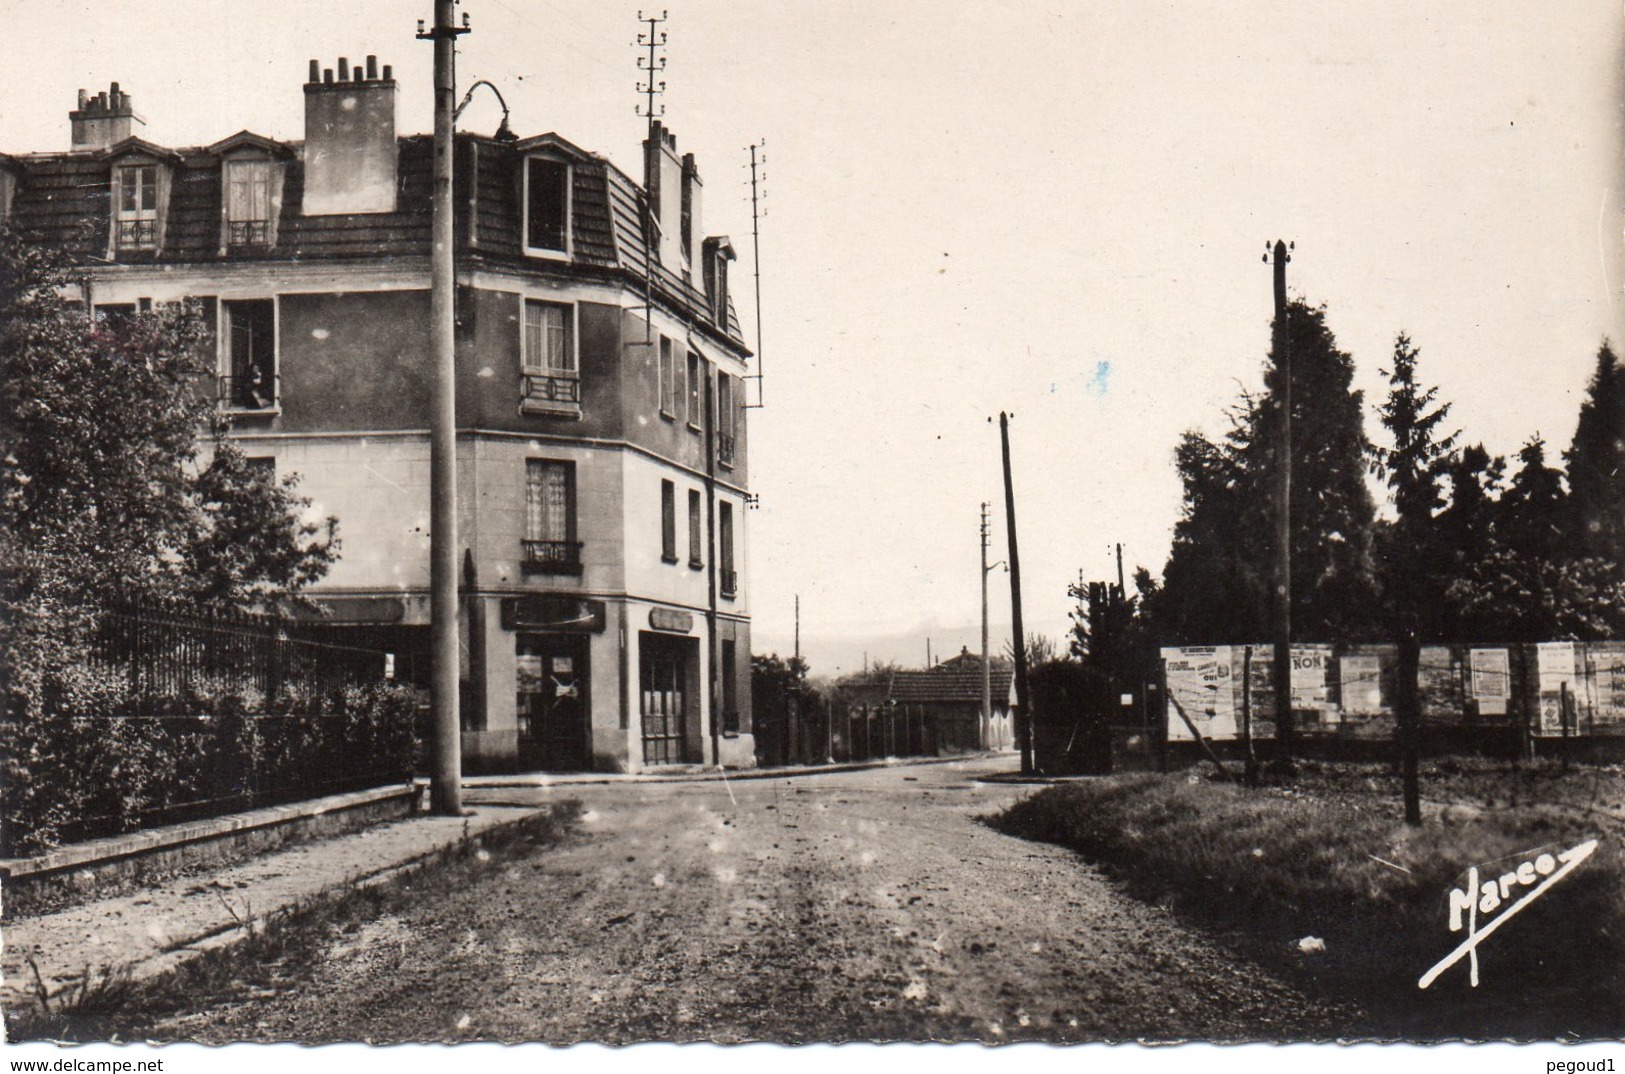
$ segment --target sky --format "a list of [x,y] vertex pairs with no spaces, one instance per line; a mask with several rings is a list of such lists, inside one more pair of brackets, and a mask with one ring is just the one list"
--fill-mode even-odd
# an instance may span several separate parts
[[[748,517],[755,650],[789,652],[800,595],[802,648],[816,674],[850,672],[866,657],[912,664],[979,644],[979,504],[994,506],[993,561],[1007,560],[996,414],[1009,411],[1026,628],[1059,639],[1067,629],[1069,583],[1113,576],[1112,549],[1160,574],[1181,502],[1172,453],[1183,430],[1223,431],[1225,408],[1260,380],[1272,306],[1266,241],[1294,240],[1289,290],[1325,308],[1372,407],[1397,331],[1409,332],[1465,439],[1509,455],[1536,432],[1566,448],[1600,340],[1621,331],[1625,254],[1621,114],[1625,19],[1617,0],[1327,3],[983,0],[973,3],[666,0],[665,119],[705,180],[704,230],[731,236],[741,255],[734,292],[749,339],[757,338],[746,146],[765,142],[766,215],[759,223],[763,408],[750,413],[751,480],[762,506]],[[402,133],[431,129],[430,47],[412,36],[430,0],[256,4],[178,0],[29,4],[0,0],[14,55],[0,102],[0,153],[66,149],[75,91],[121,82],[159,144],[205,145],[242,129],[300,139],[307,61],[375,55],[396,69]],[[459,87],[483,77],[499,87],[521,137],[553,131],[639,175],[638,6],[595,0],[462,0],[474,31],[461,40]],[[1009,631],[1008,575],[991,575],[996,649]],[[482,93],[461,119],[464,129],[494,131],[500,110]]]

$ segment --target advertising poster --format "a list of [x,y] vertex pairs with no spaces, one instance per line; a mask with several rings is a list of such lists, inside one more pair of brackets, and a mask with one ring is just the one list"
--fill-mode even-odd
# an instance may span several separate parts
[[1331,700],[1330,677],[1334,661],[1331,646],[1293,646],[1291,685],[1293,710],[1300,713],[1312,713],[1299,719],[1310,726],[1322,726],[1335,725],[1338,721],[1338,708]]
[[1339,660],[1342,704],[1342,713],[1345,718],[1358,717],[1363,718],[1381,715],[1383,711],[1380,682],[1380,661],[1378,655],[1346,655]]
[[1509,654],[1505,648],[1471,649],[1469,661],[1469,689],[1472,700],[1476,702],[1478,715],[1507,715],[1509,700],[1511,696]]
[[1192,734],[1173,705],[1176,700],[1203,736],[1214,739],[1234,739],[1237,733],[1232,675],[1232,650],[1230,646],[1167,648],[1161,650],[1166,672],[1168,737],[1170,741],[1192,741]]
[[1419,657],[1418,691],[1422,716],[1439,721],[1458,722],[1464,709],[1462,668],[1447,646],[1422,646]]
[[[1561,697],[1565,685],[1571,694],[1575,693],[1576,673],[1576,653],[1574,642],[1550,642],[1536,644],[1537,679],[1539,695],[1539,719],[1536,732],[1541,735],[1561,736],[1563,732],[1561,709]],[[1577,710],[1571,707],[1571,714]]]

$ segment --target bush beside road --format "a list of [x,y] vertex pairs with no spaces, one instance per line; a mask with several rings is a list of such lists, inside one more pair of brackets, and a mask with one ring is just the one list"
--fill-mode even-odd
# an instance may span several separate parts
[[[1555,764],[1519,767],[1446,759],[1424,774],[1425,824],[1417,830],[1404,827],[1396,777],[1380,766],[1309,764],[1293,784],[1250,790],[1197,773],[1123,775],[1052,787],[1012,806],[992,821],[1000,831],[1071,847],[1127,883],[1130,890],[1222,933],[1264,964],[1285,968],[1322,994],[1347,999],[1368,1009],[1381,1035],[1413,1039],[1615,1037],[1625,1030],[1625,867],[1620,848],[1625,829],[1625,783],[1618,768],[1559,769]],[[1451,889],[1462,890],[1470,866],[1497,889],[1478,925],[1488,924],[1557,868],[1558,854],[1593,839],[1599,848],[1478,946],[1480,987],[1471,987],[1466,957],[1423,990],[1418,979],[1466,939],[1468,928],[1449,929]]]

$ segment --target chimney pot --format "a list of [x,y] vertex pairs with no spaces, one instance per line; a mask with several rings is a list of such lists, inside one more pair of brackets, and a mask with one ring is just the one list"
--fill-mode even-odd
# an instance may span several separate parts
[[376,55],[370,54],[366,57],[366,78],[369,80],[376,80],[378,76]]
[[382,78],[385,80],[392,80],[392,65],[385,64],[382,68]]
[[87,90],[80,88],[77,92],[78,109],[82,111],[86,109],[89,99],[89,95]]
[[334,80],[334,72],[332,68],[325,68],[323,72],[323,80],[324,84],[332,84]]
[[110,95],[116,99],[119,94],[119,84],[116,80],[110,83]]
[[318,60],[312,58],[309,62],[309,72],[308,81],[312,83],[320,82],[320,69]]
[[338,81],[342,82],[349,81],[350,77],[349,72],[349,64],[348,59],[340,57],[338,61],[337,74]]
[[355,65],[353,68],[353,82],[360,83],[364,81],[364,71],[361,65]]

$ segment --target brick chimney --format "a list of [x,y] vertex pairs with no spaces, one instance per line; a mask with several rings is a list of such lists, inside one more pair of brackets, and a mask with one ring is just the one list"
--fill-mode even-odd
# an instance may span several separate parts
[[112,82],[108,91],[92,96],[82,88],[78,90],[78,109],[70,111],[71,149],[102,149],[132,137],[134,123],[146,124],[144,120],[134,112],[130,96],[122,92],[117,82]]
[[657,224],[659,237],[658,253],[661,264],[678,272],[681,268],[681,234],[683,189],[685,169],[678,155],[675,136],[657,120],[651,124],[650,137],[644,141],[645,184],[650,212]]
[[336,76],[333,68],[320,69],[317,60],[310,60],[309,81],[305,84],[304,213],[310,215],[393,212],[396,208],[398,150],[395,119],[396,85],[388,64],[379,73],[376,56],[368,55],[364,67],[339,58]]

